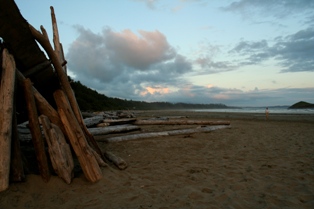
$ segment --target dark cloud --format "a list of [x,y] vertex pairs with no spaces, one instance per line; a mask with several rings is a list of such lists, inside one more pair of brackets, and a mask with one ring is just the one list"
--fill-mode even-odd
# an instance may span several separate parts
[[212,59],[208,57],[199,57],[201,58],[197,58],[194,62],[195,64],[200,66],[201,68],[202,69],[195,73],[199,74],[211,74],[225,72],[235,70],[237,67],[232,62],[228,61],[215,61]]
[[79,34],[77,38],[70,46],[66,57],[69,62],[69,70],[75,74],[75,79],[80,81],[84,84],[101,92],[107,95],[131,99],[138,98],[140,92],[143,92],[148,85],[159,85],[170,86],[182,82],[182,76],[186,73],[192,71],[192,64],[184,56],[177,54],[173,47],[168,43],[166,37],[158,31],[140,31],[136,34],[129,30],[125,30],[121,32],[115,32],[108,28],[104,30],[100,34],[96,34],[80,26],[75,26]]
[[259,64],[264,61],[268,60],[272,58],[278,60],[279,64],[282,68],[282,72],[293,72],[310,71],[314,71],[314,61],[313,57],[314,51],[314,30],[311,28],[307,28],[309,29],[302,30],[294,34],[283,37],[278,37],[273,40],[274,44],[270,46],[266,40],[259,41],[255,42],[243,41],[239,42],[229,53],[236,53],[242,56],[247,57],[238,65],[248,65]]

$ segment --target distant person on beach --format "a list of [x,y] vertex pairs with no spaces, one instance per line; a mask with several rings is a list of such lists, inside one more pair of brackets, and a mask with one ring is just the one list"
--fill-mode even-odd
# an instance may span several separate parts
[[266,121],[267,119],[268,121],[269,111],[267,106],[265,112],[266,117]]

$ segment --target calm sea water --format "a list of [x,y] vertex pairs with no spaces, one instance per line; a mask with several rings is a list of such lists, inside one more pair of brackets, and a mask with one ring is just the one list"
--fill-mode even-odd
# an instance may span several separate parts
[[[240,113],[265,113],[265,107],[240,107],[242,108],[238,108],[218,109],[196,109],[190,111],[201,112],[213,112]],[[314,109],[289,109],[286,107],[268,107],[270,114],[313,114],[314,117]]]

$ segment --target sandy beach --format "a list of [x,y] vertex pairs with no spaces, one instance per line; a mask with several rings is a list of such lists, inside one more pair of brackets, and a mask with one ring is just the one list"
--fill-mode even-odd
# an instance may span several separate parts
[[[54,175],[48,183],[44,183],[39,175],[27,175],[26,182],[20,183],[12,183],[7,191],[0,193],[0,209],[21,208],[97,208],[101,209],[108,208],[165,208],[302,208],[314,209],[314,115],[288,115],[284,114],[270,115],[270,120],[265,120],[264,114],[186,112],[182,111],[140,111],[136,112],[137,118],[147,118],[159,116],[186,116],[190,119],[201,120],[228,120],[232,124],[229,128],[217,130],[211,132],[143,139],[131,141],[105,143],[99,142],[101,149],[108,150],[124,159],[128,165],[128,169],[120,170],[112,165],[102,168],[103,179],[93,184],[88,182],[82,173],[77,173],[70,186],[61,179]],[[156,125],[142,127],[142,132],[159,131],[192,127],[187,125],[183,126]],[[108,136],[97,136],[97,140]]]

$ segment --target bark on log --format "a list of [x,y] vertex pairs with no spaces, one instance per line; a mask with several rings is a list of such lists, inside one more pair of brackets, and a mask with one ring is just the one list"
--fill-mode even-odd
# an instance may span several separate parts
[[143,133],[131,135],[123,136],[112,137],[104,139],[100,139],[99,141],[112,142],[117,142],[130,140],[134,140],[146,138],[151,138],[163,136],[170,136],[175,135],[188,134],[204,132],[210,132],[214,130],[226,128],[228,128],[231,126],[227,125],[219,125],[217,126],[209,126],[194,128],[190,129],[176,130],[160,132],[147,133]]
[[42,114],[39,118],[40,122],[42,125],[44,133],[48,146],[48,150],[52,164],[53,167],[57,175],[61,178],[68,184],[70,184],[73,176],[73,171],[74,165],[72,156],[71,151],[69,146],[66,142],[65,138],[60,128],[56,125],[50,122],[47,116],[43,115]]
[[94,135],[98,135],[109,134],[116,133],[127,132],[131,131],[140,130],[140,127],[133,125],[119,125],[115,126],[103,127],[93,128],[89,128],[90,133]]
[[9,186],[10,161],[11,155],[11,148],[12,126],[13,112],[14,98],[15,76],[15,64],[13,56],[8,53],[7,49],[4,49],[2,53],[2,71],[0,89],[0,102],[1,100],[0,107],[0,192],[6,190]]
[[133,123],[136,125],[230,125],[230,121],[209,121],[191,120],[138,120]]
[[123,159],[113,154],[112,152],[106,151],[105,153],[104,151],[104,156],[115,165],[121,170],[122,170],[126,169],[128,165],[127,164]]
[[38,166],[40,174],[42,178],[45,182],[48,182],[50,178],[50,173],[46,154],[45,149],[43,137],[41,132],[39,123],[38,119],[38,115],[35,103],[35,100],[33,95],[32,86],[30,79],[25,79],[24,84],[24,91],[29,121],[29,127],[31,131],[32,139],[34,145],[36,156],[38,162]]
[[85,125],[78,105],[73,91],[68,80],[67,76],[63,70],[62,66],[51,45],[46,31],[42,25],[41,28],[42,34],[33,27],[34,26],[29,25],[31,32],[34,37],[41,45],[45,50],[50,58],[59,78],[61,86],[67,96],[69,102],[75,116],[80,126],[89,142],[90,142],[98,154],[104,159],[103,153],[101,151],[98,145],[93,136],[88,130]]
[[82,130],[72,110],[68,100],[65,94],[62,90],[57,90],[54,94],[55,100],[58,107],[58,111],[62,122],[64,126],[74,151],[77,156],[85,176],[88,181],[92,182],[96,182],[102,178],[102,173],[98,163],[86,140],[85,135]]

